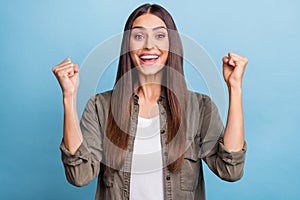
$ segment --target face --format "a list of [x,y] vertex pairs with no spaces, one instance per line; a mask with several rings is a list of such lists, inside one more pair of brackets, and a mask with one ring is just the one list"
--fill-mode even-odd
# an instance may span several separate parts
[[154,75],[161,72],[166,63],[168,55],[169,47],[169,42],[167,28],[165,23],[158,17],[152,14],[145,14],[138,17],[133,23],[130,38],[130,54],[133,62],[139,72],[145,75]]

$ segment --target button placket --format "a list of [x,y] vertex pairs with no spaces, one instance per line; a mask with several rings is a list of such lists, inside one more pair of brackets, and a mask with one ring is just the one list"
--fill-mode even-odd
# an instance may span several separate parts
[[168,163],[168,153],[167,140],[167,136],[166,131],[167,133],[166,116],[166,112],[164,106],[163,97],[160,97],[158,100],[159,111],[160,117],[160,124],[161,142],[162,147],[163,163],[163,167],[164,185],[164,193],[165,199],[169,199],[168,200],[172,199],[171,182],[171,177],[170,172],[169,172],[167,167]]
[[124,178],[124,182],[123,197],[125,199],[129,199],[130,195],[130,184],[131,172],[130,174],[132,163],[132,154],[135,137],[136,132],[137,128],[137,121],[139,109],[138,99],[139,99],[137,95],[134,96],[134,102],[133,100],[132,107],[133,109],[131,113],[132,114],[131,118],[129,142],[128,143],[128,151],[129,155],[126,157],[125,162],[125,166],[123,174]]

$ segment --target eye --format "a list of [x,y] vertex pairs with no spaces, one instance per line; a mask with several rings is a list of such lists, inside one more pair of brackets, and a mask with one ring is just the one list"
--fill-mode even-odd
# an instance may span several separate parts
[[156,39],[164,39],[166,36],[167,35],[163,33],[160,33],[156,34],[155,38],[156,36]]
[[134,39],[139,40],[140,40],[144,39],[144,35],[140,33],[134,35]]

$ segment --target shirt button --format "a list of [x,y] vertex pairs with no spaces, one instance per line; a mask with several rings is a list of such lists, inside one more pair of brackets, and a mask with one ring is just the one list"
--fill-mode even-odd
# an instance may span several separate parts
[[163,134],[164,132],[165,134],[165,130],[163,128],[160,132]]
[[166,179],[167,180],[169,181],[170,180],[170,176],[167,176]]

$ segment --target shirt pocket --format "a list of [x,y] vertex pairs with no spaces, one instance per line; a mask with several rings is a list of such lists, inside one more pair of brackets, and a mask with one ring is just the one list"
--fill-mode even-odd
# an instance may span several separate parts
[[108,187],[113,187],[114,179],[114,173],[109,173],[105,171],[103,175],[103,181],[105,186]]
[[197,156],[197,155],[192,152],[189,150],[188,150],[185,155],[185,157],[183,163],[182,168],[180,172],[180,186],[181,190],[190,191],[195,191],[197,187],[198,183],[200,176],[199,178],[200,173],[201,161]]

